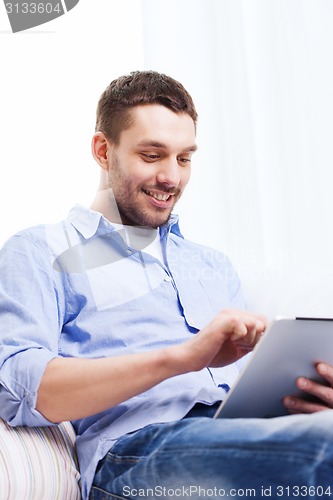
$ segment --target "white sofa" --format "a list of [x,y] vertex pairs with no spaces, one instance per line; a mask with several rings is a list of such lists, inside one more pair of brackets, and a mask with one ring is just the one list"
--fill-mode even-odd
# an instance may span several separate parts
[[12,428],[0,418],[0,500],[79,500],[81,497],[79,483],[80,477],[75,450],[75,433],[71,423],[67,422],[51,427],[40,427],[36,428],[18,427]]

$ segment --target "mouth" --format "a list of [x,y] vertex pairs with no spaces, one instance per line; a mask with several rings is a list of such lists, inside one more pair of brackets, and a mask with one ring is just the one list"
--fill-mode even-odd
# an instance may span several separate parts
[[169,208],[173,200],[174,194],[176,193],[168,193],[156,191],[152,191],[143,189],[143,191],[147,196],[150,200],[154,206],[157,206],[161,208]]

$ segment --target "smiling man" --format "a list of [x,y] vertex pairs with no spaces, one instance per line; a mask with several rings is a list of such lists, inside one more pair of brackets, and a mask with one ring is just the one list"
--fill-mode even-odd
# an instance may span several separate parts
[[224,254],[183,239],[173,210],[190,178],[191,158],[196,149],[196,130],[197,114],[191,97],[181,84],[170,77],[151,71],[142,71],[115,79],[101,96],[97,110],[96,132],[92,142],[92,152],[100,168],[100,184],[90,209],[76,205],[60,224],[39,226],[22,231],[7,242],[0,252],[0,415],[12,425],[49,425],[66,420],[72,420],[77,434],[77,449],[82,477],[82,495],[84,499],[190,496],[194,498],[244,495],[249,489],[259,498],[265,490],[282,497],[300,486],[312,497],[310,487],[329,495],[333,471],[333,412],[321,411],[332,407],[333,368],[320,363],[327,386],[308,382],[305,390],[319,398],[317,405],[300,399],[285,399],[293,413],[313,413],[268,420],[227,420],[210,418],[239,374],[238,361],[255,346],[267,326],[265,317],[245,311],[239,280],[229,260]]
[[[95,134],[92,145],[94,157],[102,168],[101,175],[100,192],[111,188],[116,201],[122,224],[152,227],[156,228],[165,224],[188,182],[190,177],[191,165],[191,156],[196,149],[195,140],[195,123],[192,117],[186,113],[176,113],[172,110],[158,104],[145,104],[136,106],[131,112],[130,127],[123,130],[120,136],[115,141],[107,128],[104,132],[99,131]],[[113,220],[117,215],[108,213],[110,205],[108,198],[97,198],[91,207],[109,216],[109,220]]]

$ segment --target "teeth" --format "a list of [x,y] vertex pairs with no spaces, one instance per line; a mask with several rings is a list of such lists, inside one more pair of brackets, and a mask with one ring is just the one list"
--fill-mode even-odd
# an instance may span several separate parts
[[146,191],[147,194],[160,201],[166,201],[168,200],[170,195],[168,194],[164,194],[164,195],[159,193],[155,193],[148,191]]

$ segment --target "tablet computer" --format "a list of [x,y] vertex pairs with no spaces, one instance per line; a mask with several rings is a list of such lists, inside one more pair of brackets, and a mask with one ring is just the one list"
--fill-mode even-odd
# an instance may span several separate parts
[[310,397],[296,388],[295,381],[297,377],[302,376],[325,383],[315,370],[315,363],[322,361],[333,365],[333,319],[298,318],[294,319],[282,319],[274,321],[255,347],[243,369],[235,385],[229,392],[217,411],[214,418],[233,418],[254,417],[265,418],[285,415],[289,413],[282,404],[283,397],[290,395],[301,395],[307,399]]

